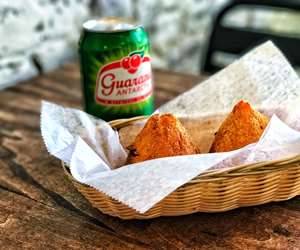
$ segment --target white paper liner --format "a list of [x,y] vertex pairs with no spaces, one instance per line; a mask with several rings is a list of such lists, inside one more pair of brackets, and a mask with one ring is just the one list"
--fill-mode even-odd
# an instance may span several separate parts
[[[42,102],[41,121],[41,130],[44,141],[49,153],[57,157],[70,165],[71,173],[75,179],[99,190],[143,214],[170,193],[208,169],[222,169],[238,165],[278,159],[289,157],[300,153],[300,124],[299,125],[300,110],[294,107],[300,107],[295,92],[296,83],[289,87],[288,83],[300,82],[287,62],[272,44],[267,43],[256,49],[237,62],[234,67],[230,66],[233,71],[225,70],[217,76],[220,85],[224,78],[225,88],[235,85],[227,83],[234,79],[235,84],[240,74],[246,82],[251,83],[248,87],[250,93],[255,93],[255,104],[265,109],[265,113],[273,115],[264,133],[259,142],[235,151],[225,153],[203,154],[162,158],[121,167],[126,161],[127,155],[121,144],[117,133],[105,122],[78,110],[66,108],[47,102]],[[264,78],[268,78],[275,83],[284,82],[279,86],[286,86],[278,91],[276,86],[271,85],[259,87],[259,91],[267,91],[270,96],[278,99],[273,101],[263,94],[256,93],[258,83],[264,83],[269,82]],[[220,110],[215,110],[216,114],[232,108],[231,94],[226,90],[228,95],[222,100],[220,95],[218,99],[221,103]],[[189,114],[193,117],[201,116],[197,109],[189,113],[189,104],[184,114]],[[257,74],[259,70],[274,72],[271,74]],[[276,70],[279,66],[283,71],[277,76]],[[251,66],[251,70],[244,68],[245,63]],[[192,92],[192,96],[202,95],[196,92]],[[273,58],[276,62],[276,69],[273,68]],[[207,95],[213,95],[213,92],[203,92]],[[243,99],[243,93],[239,92],[239,98]],[[273,104],[269,107],[261,104]],[[173,112],[166,108],[161,110]],[[231,99],[225,104],[227,98]],[[277,117],[278,115],[284,122]],[[207,100],[207,97],[201,99]]]

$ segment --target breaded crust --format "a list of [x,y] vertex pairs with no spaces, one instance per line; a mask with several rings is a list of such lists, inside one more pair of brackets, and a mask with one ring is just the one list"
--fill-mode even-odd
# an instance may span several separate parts
[[210,152],[225,152],[235,150],[243,147],[249,144],[257,142],[261,136],[269,121],[269,118],[255,110],[251,108],[250,104],[241,100],[240,102],[235,105],[232,111],[223,122],[220,127],[215,136],[215,138],[210,150]]
[[171,156],[184,155],[196,154],[197,150],[192,143],[185,129],[181,124],[179,120],[171,114],[167,114],[159,115],[157,114],[150,117],[144,127],[141,131],[137,136],[132,146],[129,147],[130,153],[128,159],[128,163],[135,163],[153,159]]

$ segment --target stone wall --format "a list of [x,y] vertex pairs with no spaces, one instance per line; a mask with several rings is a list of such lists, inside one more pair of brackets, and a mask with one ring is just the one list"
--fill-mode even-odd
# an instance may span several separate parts
[[90,0],[1,0],[0,7],[0,88],[10,85],[18,81],[32,77],[36,75],[41,71],[47,71],[53,69],[72,57],[76,54],[79,31],[81,24],[90,14],[89,6]]
[[[186,0],[182,1],[174,0],[0,0],[0,88],[13,84],[18,81],[28,78],[57,67],[77,55],[77,45],[82,22],[92,16],[119,16],[135,18],[144,25],[149,34],[152,47],[153,66],[182,72],[198,74],[205,46],[209,35],[212,18],[215,13],[227,0]],[[299,17],[298,12],[287,18],[285,13],[275,16],[264,11],[250,14],[242,11],[230,17],[228,21],[231,25],[254,26],[272,27],[281,31],[298,30]],[[286,23],[290,23],[287,28]]]
[[0,89],[22,80],[35,76],[41,72],[48,71],[57,67],[69,59],[77,55],[77,43],[82,22],[90,16],[117,16],[132,17],[140,21],[146,28],[149,33],[152,46],[153,64],[157,67],[193,73],[198,73],[202,48],[207,34],[210,17],[215,7],[227,0],[188,0],[184,1],[168,0],[49,0],[0,0]]

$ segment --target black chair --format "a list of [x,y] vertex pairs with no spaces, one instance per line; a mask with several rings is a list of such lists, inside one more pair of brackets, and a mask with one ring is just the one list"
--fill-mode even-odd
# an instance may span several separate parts
[[[250,7],[251,8],[271,7],[280,8],[286,10],[295,10],[300,12],[300,0],[233,0],[221,10],[216,16],[213,23],[213,27],[211,35],[207,45],[207,49],[204,58],[205,58],[201,66],[201,72],[213,73],[221,69],[219,65],[214,65],[213,56],[216,51],[234,54],[239,56],[259,44],[268,40],[272,40],[283,52],[292,64],[295,65],[300,66],[300,37],[295,37],[272,33],[270,33],[252,28],[251,29],[230,27],[224,27],[222,24],[223,18],[227,15],[229,11],[238,6]],[[300,22],[299,27],[300,29]]]

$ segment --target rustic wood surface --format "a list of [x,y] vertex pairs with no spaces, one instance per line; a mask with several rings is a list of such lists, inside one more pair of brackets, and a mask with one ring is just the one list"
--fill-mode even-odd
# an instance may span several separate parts
[[[237,209],[226,213],[212,214],[199,213],[187,216],[168,218],[160,218],[144,221],[125,221],[105,215],[91,207],[89,203],[77,192],[70,182],[64,175],[59,161],[48,154],[41,139],[39,125],[40,101],[44,99],[63,105],[77,108],[81,106],[81,96],[79,78],[79,71],[76,63],[65,66],[57,70],[0,92],[0,132],[1,136],[0,157],[0,249],[125,249],[300,249],[300,196],[289,201],[248,208]],[[195,85],[202,78],[193,76],[177,74],[161,71],[155,71],[156,91],[156,107]]]

